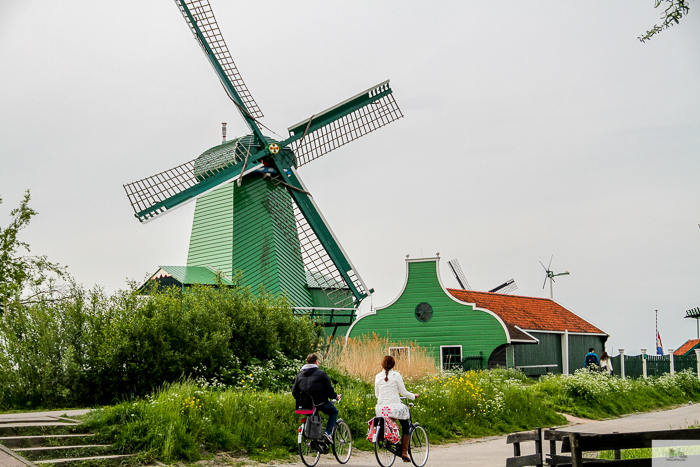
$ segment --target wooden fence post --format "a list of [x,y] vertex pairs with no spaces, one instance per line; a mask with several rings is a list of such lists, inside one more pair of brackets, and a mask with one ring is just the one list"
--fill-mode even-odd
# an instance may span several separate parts
[[674,349],[668,349],[669,356],[670,362],[670,374],[673,375],[675,374],[674,359]]
[[570,442],[572,462],[572,467],[583,467],[583,461],[582,452],[580,448],[580,437],[579,433],[571,433],[569,436]]
[[623,379],[625,379],[625,360],[624,349],[618,349],[620,357],[620,361],[621,377]]

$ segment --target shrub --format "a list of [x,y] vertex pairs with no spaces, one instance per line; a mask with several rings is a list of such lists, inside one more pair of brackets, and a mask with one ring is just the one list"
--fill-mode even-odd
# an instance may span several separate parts
[[300,364],[300,359],[317,348],[323,331],[306,317],[294,315],[285,297],[272,295],[261,290],[255,295],[247,288],[226,288],[196,287],[184,292],[177,289],[167,289],[144,296],[132,291],[120,291],[108,297],[100,288],[89,292],[75,285],[67,300],[55,303],[45,302],[8,311],[0,322],[0,408],[78,406],[111,403],[128,395],[143,396],[164,384],[189,375],[209,384],[279,389],[290,385]]

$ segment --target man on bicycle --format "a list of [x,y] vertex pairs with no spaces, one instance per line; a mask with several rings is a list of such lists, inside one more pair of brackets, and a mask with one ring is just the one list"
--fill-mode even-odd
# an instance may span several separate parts
[[319,412],[325,413],[328,417],[325,431],[323,435],[326,441],[330,444],[332,443],[332,433],[338,417],[338,410],[329,399],[335,399],[339,397],[334,390],[329,377],[326,372],[318,368],[318,357],[314,354],[310,354],[307,358],[307,364],[304,364],[294,383],[292,394],[300,405],[304,395],[310,396],[313,404]]

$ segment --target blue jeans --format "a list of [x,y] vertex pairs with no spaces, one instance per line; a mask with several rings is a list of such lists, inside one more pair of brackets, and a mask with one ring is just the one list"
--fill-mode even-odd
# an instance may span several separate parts
[[326,426],[325,433],[332,434],[332,431],[335,426],[338,415],[338,411],[334,404],[328,401],[323,404],[316,407],[318,411],[328,415],[328,418]]

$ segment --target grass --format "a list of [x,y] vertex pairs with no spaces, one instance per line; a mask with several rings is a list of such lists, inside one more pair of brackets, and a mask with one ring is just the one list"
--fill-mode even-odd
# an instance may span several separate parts
[[400,372],[405,380],[421,379],[439,372],[434,358],[425,347],[420,347],[414,342],[394,342],[375,333],[371,336],[363,336],[347,339],[336,339],[329,344],[323,364],[340,372],[373,384],[376,375],[382,370],[381,362],[390,347],[399,347],[408,349],[408,351],[403,350],[395,356],[396,360],[395,370]]
[[[299,417],[293,411],[294,403],[291,394],[265,391],[203,387],[191,380],[164,386],[148,398],[131,400],[92,412],[86,422],[86,427],[113,441],[118,452],[140,452],[143,458],[171,462],[179,460],[195,461],[213,451],[235,451],[248,453],[251,458],[262,462],[275,458],[288,458],[295,455]],[[432,442],[438,443],[467,437],[482,436],[561,423],[565,420],[549,406],[537,403],[536,396],[517,380],[509,377],[506,372],[469,372],[435,376],[410,385],[410,389],[420,394],[413,411],[414,419],[427,428]],[[374,416],[375,399],[372,386],[364,382],[330,370],[331,377],[336,380],[336,391],[345,395],[339,407],[340,415],[349,425],[358,449],[372,449],[371,445],[365,438],[368,420]]]
[[[700,382],[691,371],[649,379],[627,380],[579,370],[573,375],[548,375],[535,382],[517,370],[498,370],[445,373],[438,372],[431,357],[415,344],[396,344],[376,335],[371,338],[352,339],[344,347],[339,341],[329,346],[323,362],[337,392],[345,395],[339,406],[340,416],[349,424],[357,449],[373,449],[366,437],[368,420],[373,417],[376,400],[373,389],[374,378],[387,347],[410,347],[410,358],[398,359],[397,368],[404,376],[408,390],[420,394],[412,411],[413,418],[426,428],[433,443],[499,434],[565,424],[565,419],[558,411],[594,420],[700,400]],[[255,386],[252,373],[249,384],[232,386],[210,384],[202,379],[166,384],[145,398],[135,398],[92,412],[85,425],[96,431],[100,437],[114,443],[119,452],[139,453],[139,460],[157,459],[164,462],[195,461],[214,452],[240,452],[258,461],[295,458],[299,416],[294,413],[294,400],[289,392],[263,390]]]

